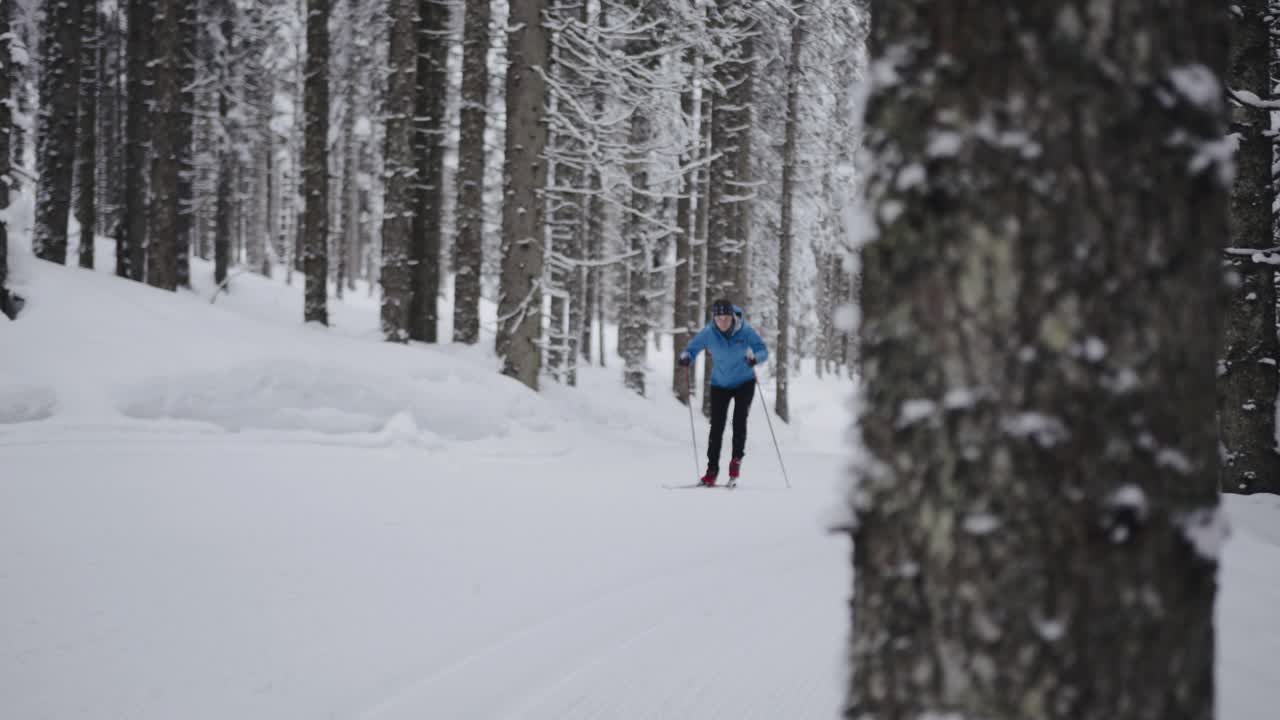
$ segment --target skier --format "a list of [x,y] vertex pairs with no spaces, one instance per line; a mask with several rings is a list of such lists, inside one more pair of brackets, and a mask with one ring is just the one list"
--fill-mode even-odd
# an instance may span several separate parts
[[679,364],[687,370],[700,351],[706,349],[710,354],[713,366],[710,391],[711,425],[708,443],[708,464],[706,473],[700,480],[704,486],[714,486],[718,475],[722,440],[730,399],[734,401],[732,452],[729,468],[730,485],[735,484],[739,476],[745,447],[748,414],[756,387],[754,367],[768,359],[768,350],[758,333],[744,320],[742,309],[722,298],[712,304],[712,322],[696,335],[679,357]]

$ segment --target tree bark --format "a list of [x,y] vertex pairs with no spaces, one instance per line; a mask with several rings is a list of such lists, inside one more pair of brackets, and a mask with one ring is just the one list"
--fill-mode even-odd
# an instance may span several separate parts
[[79,75],[80,3],[67,0],[47,3],[42,24],[41,63],[39,84],[40,106],[38,117],[37,146],[38,177],[32,242],[35,255],[39,258],[62,264],[66,263],[68,214],[70,210],[73,173],[76,150]]
[[1160,8],[1117,0],[1091,2],[1086,13],[1069,1],[942,3],[925,0],[876,0],[872,4],[873,83],[865,139],[873,160],[866,191],[879,238],[863,248],[859,360],[866,398],[859,424],[864,452],[855,493],[852,663],[845,717],[899,720],[944,716],[1070,720],[1212,719],[1216,548],[1225,533],[1218,507],[1214,377],[1221,275],[1219,238],[1226,237],[1230,167],[1221,150],[1226,129],[1220,77],[1227,61],[1226,5],[1174,0]]
[[445,99],[447,89],[448,7],[437,0],[418,0],[418,20],[414,151],[417,170],[412,248],[413,282],[410,328],[411,339],[434,343],[438,336],[438,301],[441,271],[441,233],[443,201],[443,141],[446,124]]
[[199,26],[199,0],[181,0],[179,74],[181,86],[178,115],[174,119],[179,124],[176,132],[179,175],[178,184],[177,253],[177,285],[190,288],[190,261],[197,220],[195,206],[195,117],[197,100],[195,95]]
[[[125,212],[121,240],[125,252],[117,254],[117,272],[139,282],[145,279],[146,248],[149,206],[149,167],[148,163],[150,115],[148,107],[151,82],[148,67],[152,54],[152,43],[155,38],[148,21],[155,15],[154,0],[128,0],[127,87],[125,175]],[[122,260],[126,266],[122,271],[119,265]]]
[[[358,164],[357,143],[354,130],[357,111],[356,81],[354,77],[347,77],[344,92],[346,106],[340,138],[343,157],[342,180],[339,195],[340,199],[338,261],[337,282],[335,288],[338,299],[343,298],[344,289],[354,289],[353,281],[356,270],[354,251],[356,244],[357,183],[356,177],[360,169]],[[354,63],[346,70],[349,76],[356,72],[358,66]]]
[[503,361],[502,372],[536,391],[541,367],[541,286],[544,258],[545,214],[541,195],[546,186],[547,170],[544,153],[547,142],[547,129],[545,121],[546,83],[541,73],[547,66],[549,55],[549,37],[542,21],[547,7],[546,0],[512,3],[508,25],[508,52],[509,68],[506,83],[507,128],[505,133],[504,198],[502,229],[502,264],[496,348]]
[[748,37],[749,25],[737,0],[718,0],[718,7],[712,10],[713,24],[726,40],[720,50],[722,56],[714,72],[717,89],[712,109],[711,141],[715,154],[711,164],[708,193],[708,265],[707,292],[709,301],[722,298],[735,302],[744,302],[739,274],[742,245],[740,216],[743,204],[739,198],[743,193],[741,174],[749,131],[749,110],[743,102],[749,85],[752,45]]
[[219,288],[226,289],[231,253],[231,240],[234,222],[233,193],[234,158],[231,140],[232,133],[229,94],[233,73],[231,66],[233,42],[235,7],[233,0],[221,0],[221,32],[223,44],[220,55],[220,87],[217,93],[220,131],[216,133],[218,140],[218,164],[214,248],[215,282]]
[[[704,78],[700,112],[701,156],[703,164],[698,174],[698,197],[696,213],[696,248],[695,255],[698,271],[695,291],[699,298],[693,313],[695,330],[707,320],[708,293],[713,290],[710,284],[710,210],[711,166],[715,149],[713,142],[713,109],[714,105],[713,94],[705,79],[707,74],[704,58]],[[702,386],[702,415],[710,418],[710,380],[712,368],[709,352],[704,355]]]
[[99,218],[96,224],[98,233],[117,239],[114,259],[116,275],[127,277],[127,245],[118,241],[124,219],[124,185],[126,84],[125,73],[126,36],[123,21],[124,3],[116,2],[110,13],[103,13],[99,21],[99,70],[101,82],[98,88],[98,100],[99,138],[96,142],[99,174],[95,197]]
[[178,194],[179,168],[179,149],[181,80],[179,67],[181,0],[155,0],[154,6],[156,13],[150,20],[154,37],[154,60],[149,69],[152,84],[151,127],[151,201],[148,232],[146,280],[149,285],[168,290],[175,290],[177,286],[177,260],[179,200]]
[[752,167],[754,156],[752,145],[755,116],[755,81],[756,63],[755,34],[759,31],[757,23],[750,21],[743,24],[742,30],[740,80],[730,94],[736,138],[735,153],[736,163],[725,192],[735,198],[730,210],[732,247],[737,251],[724,259],[730,263],[729,270],[735,274],[733,299],[744,308],[751,304],[751,286],[750,282],[752,213],[755,196]]
[[453,340],[458,343],[475,344],[479,339],[479,310],[483,256],[483,241],[485,153],[484,133],[487,111],[488,67],[490,7],[489,0],[465,0],[464,38],[457,187],[455,255],[455,294],[453,328]]
[[[605,317],[604,297],[605,268],[594,262],[587,271],[586,286],[586,300],[581,345],[584,360],[590,364],[593,343],[592,334],[593,320],[597,327],[598,347],[601,368],[606,366]],[[603,181],[599,165],[594,163],[587,169],[589,192],[584,203],[584,251],[590,261],[601,261],[605,255]],[[604,110],[607,89],[598,77],[591,86],[591,101],[595,117],[602,117]],[[607,19],[606,6],[602,5],[596,11],[593,19],[589,8],[584,3],[581,16],[584,26],[594,22],[597,28],[603,26]]]
[[99,14],[96,0],[89,0],[81,10],[81,44],[80,63],[77,174],[77,207],[76,214],[80,227],[79,252],[79,265],[83,268],[92,269],[95,263],[96,207],[96,138],[98,130],[98,66],[100,42],[98,29]]
[[327,325],[328,243],[328,150],[329,96],[328,78],[329,50],[328,23],[330,12],[330,0],[305,0],[308,10],[306,72],[304,95],[305,128],[304,171],[305,218],[304,270],[305,278],[304,321]]
[[776,387],[774,413],[781,421],[789,422],[788,384],[790,355],[792,249],[794,244],[794,204],[797,132],[799,122],[798,105],[801,81],[801,50],[805,41],[807,0],[793,0],[792,10],[795,14],[789,51],[787,75],[786,122],[783,152],[779,257],[779,281],[777,293],[778,309],[778,335],[775,360],[772,366]]
[[[688,404],[690,385],[687,374],[679,365],[680,356],[697,330],[693,309],[696,304],[692,297],[694,275],[692,245],[694,239],[693,216],[693,197],[696,193],[697,170],[691,166],[698,154],[698,130],[695,124],[693,77],[680,96],[681,112],[684,121],[694,134],[679,158],[684,170],[681,175],[679,195],[676,204],[676,260],[672,325],[674,332],[672,343],[673,371],[673,394],[681,404]],[[689,49],[685,55],[685,65],[692,74],[696,61],[695,50]]]
[[[8,264],[7,252],[8,244],[8,210],[10,199],[11,147],[14,130],[11,103],[0,101],[0,313],[12,319],[17,314],[12,311],[10,293],[7,288]],[[12,97],[14,70],[11,51],[11,0],[0,0],[0,97],[7,98]]]
[[[1275,451],[1275,410],[1280,381],[1276,363],[1280,360],[1280,347],[1276,334],[1275,271],[1262,255],[1238,250],[1270,247],[1274,244],[1271,182],[1272,160],[1269,111],[1237,101],[1232,103],[1231,131],[1240,139],[1235,154],[1236,172],[1230,200],[1231,224],[1230,248],[1223,259],[1232,281],[1230,284],[1218,376],[1220,439],[1223,446],[1221,481],[1224,492],[1246,493],[1261,492],[1280,493],[1280,460]],[[1269,98],[1269,64],[1271,60],[1267,0],[1243,0],[1235,3],[1231,21],[1232,43],[1228,83],[1231,90]]]
[[[630,156],[626,165],[631,184],[631,195],[624,222],[623,237],[630,256],[626,262],[626,271],[628,275],[627,293],[619,323],[623,361],[623,380],[626,387],[641,396],[645,395],[647,335],[650,323],[649,296],[649,277],[650,229],[644,217],[652,211],[649,195],[649,178],[647,147],[650,142],[651,124],[646,106],[637,106],[632,112],[628,142]],[[634,52],[646,52],[647,47]]]
[[386,340],[393,342],[407,342],[410,338],[409,324],[412,299],[412,283],[410,257],[414,201],[413,172],[413,114],[415,106],[415,78],[417,43],[415,21],[416,0],[392,0],[390,47],[388,59],[391,69],[387,90],[385,150],[386,174],[385,208],[382,228],[383,244],[381,279],[383,294],[381,312],[383,334]]
[[[30,54],[30,49],[37,45],[37,40],[31,36],[33,23],[11,22],[11,30],[18,39],[21,46],[29,50],[18,59],[13,59],[14,65],[12,80],[12,88],[19,115],[24,118],[34,117],[33,102],[38,99],[32,97],[31,86],[35,84],[34,75],[36,64]],[[12,137],[11,167],[25,168],[27,146],[33,141],[34,129],[30,124],[25,128],[15,128]],[[10,191],[20,190],[22,186],[21,174],[10,178]]]

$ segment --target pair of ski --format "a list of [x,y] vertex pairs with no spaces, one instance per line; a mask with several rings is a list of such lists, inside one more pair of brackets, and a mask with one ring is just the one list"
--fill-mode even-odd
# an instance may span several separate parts
[[663,489],[695,489],[699,488],[714,489],[722,489],[731,490],[736,488],[737,483],[737,479],[731,479],[725,484],[717,484],[707,485],[700,482],[684,485],[663,485]]

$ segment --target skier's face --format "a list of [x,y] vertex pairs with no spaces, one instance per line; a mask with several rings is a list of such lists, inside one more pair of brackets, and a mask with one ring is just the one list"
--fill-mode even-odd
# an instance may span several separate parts
[[732,315],[717,315],[713,317],[716,325],[721,332],[727,332],[732,325],[733,319]]

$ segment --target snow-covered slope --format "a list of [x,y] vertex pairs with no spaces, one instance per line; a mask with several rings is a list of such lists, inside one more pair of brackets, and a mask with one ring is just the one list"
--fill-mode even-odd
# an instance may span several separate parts
[[[841,514],[849,381],[806,374],[792,381],[794,424],[774,423],[794,488],[785,489],[762,408],[753,410],[745,475],[740,491],[668,491],[661,484],[688,481],[695,471],[687,411],[669,398],[668,356],[655,354],[652,397],[642,399],[620,389],[620,364],[582,370],[579,389],[550,386],[536,394],[499,375],[490,349],[379,343],[376,307],[363,291],[331,305],[334,328],[301,327],[300,287],[244,274],[213,305],[208,265],[196,263],[196,291],[169,294],[97,273],[37,263],[15,246],[14,284],[31,300],[21,321],[0,327],[0,718],[821,718],[838,716],[843,685],[849,575],[847,541],[826,531]],[[1280,600],[1280,509],[1261,499],[1232,499],[1238,530],[1225,551],[1221,612],[1221,703],[1225,720],[1269,719],[1280,633],[1268,615]],[[696,417],[698,444],[705,448],[705,421]]]

